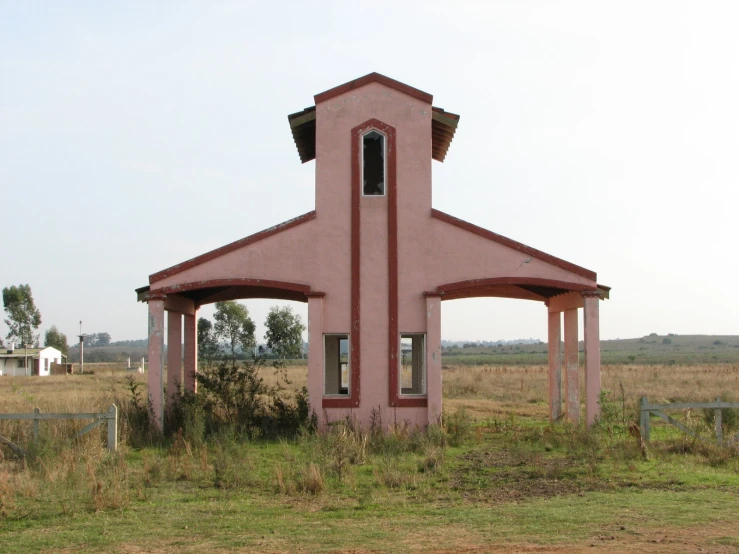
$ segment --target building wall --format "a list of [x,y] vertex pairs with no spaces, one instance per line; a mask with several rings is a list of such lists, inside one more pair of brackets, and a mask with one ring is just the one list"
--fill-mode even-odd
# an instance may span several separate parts
[[38,364],[38,376],[46,376],[50,375],[50,368],[52,363],[62,363],[62,355],[60,351],[51,347],[47,347],[28,356],[28,369],[22,366],[25,359],[21,348],[15,352],[20,356],[17,358],[4,358],[0,359],[0,375],[17,376],[33,375],[35,364]]
[[25,368],[19,367],[19,361],[16,359],[3,358],[0,362],[2,365],[2,375],[9,376],[21,376],[26,374]]
[[[429,215],[431,207],[431,105],[378,83],[371,83],[358,89],[347,92],[317,105],[316,156],[316,212],[324,233],[346,255],[345,262],[335,271],[317,276],[316,288],[328,292],[324,309],[325,332],[356,332],[351,327],[351,210],[352,188],[352,130],[373,118],[395,129],[395,154],[397,174],[397,203],[399,216],[399,243],[420,239],[414,226]],[[378,410],[383,422],[407,421],[413,425],[426,425],[427,408],[390,408],[389,403],[389,253],[388,219],[389,197],[387,186],[390,171],[386,171],[386,196],[361,196],[359,203],[360,265],[361,405],[351,409],[334,408],[324,411],[331,420],[350,415],[367,422],[372,410]],[[399,301],[401,306],[399,331],[426,332],[425,300],[422,294],[423,280],[415,283],[415,259],[407,264],[400,254]]]

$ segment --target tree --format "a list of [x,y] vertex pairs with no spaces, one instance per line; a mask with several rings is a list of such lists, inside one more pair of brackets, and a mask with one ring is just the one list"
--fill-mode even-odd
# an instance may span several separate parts
[[213,328],[213,324],[207,319],[201,317],[198,319],[197,330],[198,354],[199,359],[204,361],[207,367],[210,367],[217,356],[220,350],[217,337]]
[[95,345],[98,346],[106,346],[110,345],[111,341],[111,337],[109,333],[105,332],[101,332],[103,333],[97,333],[96,336],[96,341]]
[[252,350],[256,344],[255,337],[255,324],[249,316],[249,312],[245,306],[235,301],[225,301],[215,303],[216,310],[214,315],[215,323],[214,329],[217,337],[223,339],[228,345],[231,355],[232,365],[235,365],[238,352],[246,353]]
[[30,286],[28,284],[3,288],[3,305],[8,318],[3,321],[9,327],[8,340],[15,341],[28,346],[38,343],[39,335],[34,333],[41,324],[41,315],[34,303]]
[[267,330],[265,337],[267,341],[267,345],[278,358],[282,359],[301,356],[302,348],[302,333],[306,328],[302,323],[300,316],[293,313],[291,307],[286,307],[280,308],[274,305],[270,310],[265,323]]
[[46,331],[45,335],[44,346],[55,348],[60,351],[66,356],[68,353],[68,344],[66,335],[60,332],[54,324],[52,327]]

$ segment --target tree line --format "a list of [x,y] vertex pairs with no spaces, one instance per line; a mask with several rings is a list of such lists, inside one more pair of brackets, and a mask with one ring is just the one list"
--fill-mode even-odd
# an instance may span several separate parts
[[[26,284],[2,288],[3,306],[6,316],[4,322],[9,330],[5,338],[10,342],[20,347],[38,347],[40,336],[37,331],[42,322],[41,314],[34,301],[30,285]],[[46,331],[44,339],[44,346],[50,346],[56,348],[66,355],[68,351],[67,337],[53,324],[50,329]],[[5,346],[1,337],[0,339],[0,348]]]
[[[215,303],[214,323],[203,317],[199,318],[197,325],[199,359],[209,366],[216,360],[230,360],[235,365],[236,360],[265,354],[264,347],[258,347],[255,334],[256,326],[245,306],[234,300]],[[40,342],[39,328],[42,322],[41,312],[35,305],[30,284],[2,288],[3,306],[6,316],[4,322],[8,328],[6,339],[19,347],[38,347]],[[267,329],[265,336],[267,349],[280,360],[298,357],[302,354],[302,334],[305,328],[299,315],[293,313],[291,308],[273,306],[264,322]],[[44,346],[52,346],[68,356],[69,347],[67,336],[53,324],[44,334]],[[85,346],[103,347],[111,345],[111,335],[105,331],[85,335]],[[0,347],[6,346],[0,337]]]
[[[42,322],[41,311],[36,307],[30,285],[26,284],[2,288],[3,307],[6,315],[4,322],[9,330],[5,339],[19,347],[39,347],[40,337],[38,330]],[[44,334],[43,346],[57,348],[64,356],[68,355],[69,348],[67,336],[58,329],[56,325],[52,325]],[[111,344],[111,335],[106,332],[87,334],[84,343],[89,346],[107,346]],[[0,337],[0,347],[6,347],[2,337]]]
[[[202,316],[197,323],[198,357],[208,368],[217,360],[229,360],[234,367],[237,360],[265,354],[264,346],[257,346],[255,333],[256,327],[245,305],[235,301],[224,301],[215,303],[214,323]],[[291,307],[282,307],[272,306],[265,321],[266,332],[265,336],[267,349],[280,360],[299,357],[302,353],[302,333],[306,329],[298,314],[294,314]]]

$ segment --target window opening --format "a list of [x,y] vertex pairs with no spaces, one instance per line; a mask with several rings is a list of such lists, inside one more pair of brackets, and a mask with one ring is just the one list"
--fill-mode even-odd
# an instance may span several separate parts
[[349,350],[349,336],[345,334],[341,335],[324,335],[324,394],[329,395],[349,395],[350,385]]
[[426,391],[425,387],[426,383],[425,370],[425,334],[402,334],[400,344],[400,380],[399,378],[400,392],[403,395],[424,395]]
[[363,194],[367,196],[383,196],[385,193],[385,136],[374,130],[363,135]]

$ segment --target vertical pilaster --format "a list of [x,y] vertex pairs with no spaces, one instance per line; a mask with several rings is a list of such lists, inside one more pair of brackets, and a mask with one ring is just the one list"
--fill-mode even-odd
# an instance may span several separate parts
[[548,350],[549,372],[549,413],[551,422],[558,421],[562,415],[562,359],[561,336],[561,312],[548,312]]
[[163,391],[163,362],[164,340],[164,295],[158,295],[154,294],[149,295],[148,304],[148,359],[149,363],[148,374],[148,394],[155,425],[161,430],[163,426],[163,408],[164,404]]
[[585,356],[586,410],[586,422],[589,427],[600,415],[599,399],[601,387],[601,364],[599,330],[599,292],[582,292],[584,299],[584,334]]
[[168,402],[175,402],[179,399],[182,382],[182,371],[181,367],[182,363],[182,314],[174,311],[167,311],[167,390]]
[[308,301],[308,380],[307,384],[309,401],[312,410],[321,420],[322,408],[324,371],[323,324],[323,308],[324,300],[323,296],[309,296]]
[[442,384],[441,361],[441,297],[437,295],[426,295],[426,366],[428,417],[429,425],[440,421],[442,410]]
[[197,393],[197,365],[198,353],[197,330],[197,308],[193,314],[184,314],[184,390],[193,393]]
[[569,420],[574,424],[579,423],[580,408],[578,370],[579,363],[578,346],[578,313],[577,309],[565,309],[564,313],[565,385],[565,398],[566,414]]

